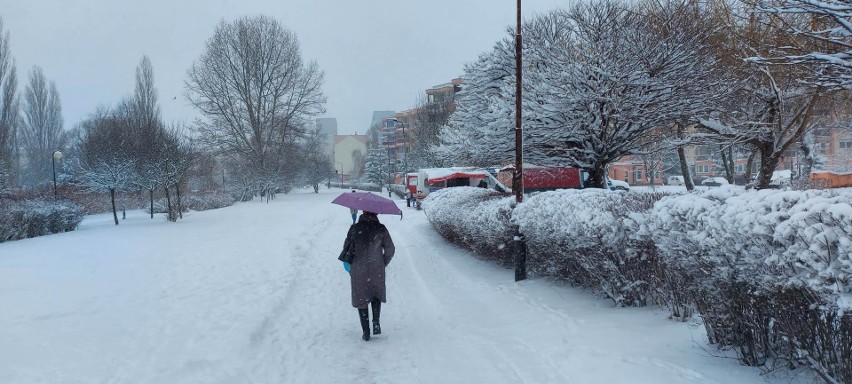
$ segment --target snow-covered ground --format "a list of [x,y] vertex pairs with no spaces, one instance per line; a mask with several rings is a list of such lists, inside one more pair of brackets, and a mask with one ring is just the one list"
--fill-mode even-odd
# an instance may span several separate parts
[[388,271],[388,301],[382,312],[383,334],[362,342],[356,311],[349,304],[349,279],[337,258],[351,218],[347,209],[329,203],[341,190],[323,190],[318,194],[299,192],[284,196],[268,204],[254,201],[219,210],[190,213],[187,218],[173,224],[132,211],[119,227],[112,225],[110,216],[91,216],[74,232],[0,244],[0,383],[761,383],[773,380],[759,375],[758,369],[740,366],[736,360],[714,357],[701,326],[668,321],[665,310],[617,308],[583,291],[542,280],[513,282],[513,272],[479,260],[446,242],[431,229],[422,212],[403,207],[406,217],[382,216],[396,243],[397,253]]

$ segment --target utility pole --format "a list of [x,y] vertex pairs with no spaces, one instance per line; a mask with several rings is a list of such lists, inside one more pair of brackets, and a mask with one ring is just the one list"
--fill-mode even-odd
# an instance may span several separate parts
[[388,188],[388,197],[390,198],[392,197],[391,190],[391,157],[390,142],[386,132],[385,141],[388,153],[388,180],[387,178],[388,185],[387,190]]
[[403,166],[403,170],[401,178],[403,182],[404,186],[403,193],[406,198],[406,206],[410,208],[411,204],[411,200],[407,193],[409,187],[408,184],[408,179],[407,172],[408,174],[407,155],[407,146],[408,142],[405,133],[405,128],[406,124],[400,121],[402,127],[403,145],[403,153],[404,157]]
[[[516,209],[523,201],[523,195],[524,191],[523,182],[523,146],[522,113],[522,23],[521,0],[517,0],[517,22],[515,40],[516,87],[515,136],[515,150],[516,160],[513,184],[516,200]],[[515,281],[525,280],[527,276],[526,264],[527,254],[525,239],[518,226],[514,238],[514,257]]]

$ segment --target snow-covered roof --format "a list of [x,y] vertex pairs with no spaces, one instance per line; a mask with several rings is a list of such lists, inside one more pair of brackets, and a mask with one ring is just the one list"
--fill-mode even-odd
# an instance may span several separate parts
[[461,173],[471,175],[481,175],[486,176],[491,175],[486,171],[478,168],[470,167],[451,167],[449,168],[435,168],[421,169],[421,172],[425,173],[430,180],[441,179],[445,179],[454,174]]

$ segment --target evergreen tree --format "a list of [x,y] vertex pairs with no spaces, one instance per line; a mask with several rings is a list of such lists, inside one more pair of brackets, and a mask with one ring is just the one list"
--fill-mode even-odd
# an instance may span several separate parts
[[364,177],[367,182],[371,183],[382,184],[387,182],[388,174],[387,154],[380,148],[369,148],[368,152],[365,167]]

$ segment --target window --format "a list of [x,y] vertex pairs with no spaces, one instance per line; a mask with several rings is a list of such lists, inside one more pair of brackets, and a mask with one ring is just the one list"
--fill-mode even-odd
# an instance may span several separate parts
[[696,173],[708,173],[709,171],[709,166],[707,165],[697,165],[696,168]]
[[739,164],[735,166],[735,171],[740,173],[745,171],[745,165]]
[[642,179],[642,171],[640,170],[634,170],[634,182],[638,181]]
[[852,139],[842,139],[839,144],[839,147],[842,149],[852,149]]

